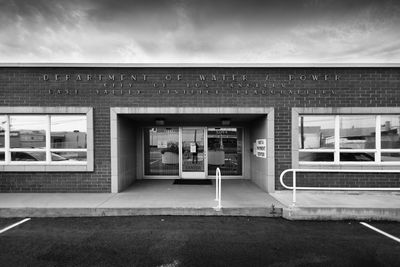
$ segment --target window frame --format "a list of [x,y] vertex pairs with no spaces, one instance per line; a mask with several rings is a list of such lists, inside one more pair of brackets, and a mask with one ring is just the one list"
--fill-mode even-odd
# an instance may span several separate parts
[[[6,116],[6,126],[4,138],[5,147],[0,149],[5,155],[5,160],[0,162],[0,171],[5,172],[87,172],[92,172],[94,168],[93,130],[93,108],[89,107],[0,107],[0,116]],[[82,115],[86,117],[87,142],[87,147],[76,149],[71,148],[65,149],[51,148],[51,115],[66,115],[64,116]],[[33,115],[46,116],[46,123],[45,148],[11,148],[10,141],[10,117],[15,115],[21,115],[26,116]],[[11,152],[46,152],[46,161],[11,161]],[[86,161],[52,161],[51,152],[86,152]]]
[[[381,117],[385,115],[400,115],[400,108],[395,107],[391,108],[380,108],[372,107],[370,108],[292,108],[292,164],[293,168],[318,168],[341,169],[349,168],[372,169],[389,169],[398,168],[400,161],[393,161],[381,162],[381,154],[385,153],[396,152],[400,153],[400,149],[381,149]],[[375,139],[375,148],[371,149],[340,149],[340,116],[353,116],[355,115],[368,115],[375,116],[375,129],[376,134]],[[300,134],[298,130],[299,120],[300,116],[334,116],[335,125],[334,126],[334,138],[335,140],[333,149],[300,149],[299,142]],[[299,156],[300,152],[334,152],[334,159],[332,162],[322,161],[315,162],[309,161],[300,161]],[[351,153],[363,152],[364,153],[374,153],[375,161],[340,161],[340,153],[344,152]]]

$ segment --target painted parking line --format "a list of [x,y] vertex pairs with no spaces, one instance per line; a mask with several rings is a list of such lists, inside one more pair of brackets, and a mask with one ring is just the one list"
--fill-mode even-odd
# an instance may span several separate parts
[[1,234],[21,224],[26,222],[27,221],[31,220],[31,218],[27,218],[25,219],[20,221],[1,230],[0,229],[0,234]]
[[375,231],[392,239],[400,243],[400,239],[381,230],[368,224],[364,222],[361,222],[359,223]]

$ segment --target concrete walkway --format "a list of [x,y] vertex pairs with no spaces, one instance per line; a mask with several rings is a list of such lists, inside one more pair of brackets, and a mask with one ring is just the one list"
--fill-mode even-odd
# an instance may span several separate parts
[[115,194],[108,193],[0,193],[0,217],[26,217],[89,216],[118,216],[141,215],[212,215],[239,216],[237,215],[276,217],[281,216],[283,205],[248,180],[226,180],[222,182],[222,211],[216,211],[212,208],[218,206],[215,200],[215,185],[174,185],[172,180],[143,180],[135,183],[124,192]]
[[109,193],[0,193],[0,217],[59,217],[92,216],[121,216],[144,215],[183,215],[206,216],[247,216],[282,217],[292,220],[340,220],[344,219],[363,220],[385,220],[400,221],[400,192],[354,192],[322,191],[297,191],[297,204],[292,207],[292,192],[287,190],[267,194],[249,180],[223,180],[222,185],[222,211],[213,210],[217,205],[214,185],[174,185],[172,180],[143,180],[135,183],[124,192],[115,194]]
[[297,199],[295,207],[292,204],[292,191],[285,190],[270,194],[276,199],[285,205],[283,212],[283,217],[287,219],[296,220],[342,220],[346,219],[357,220],[383,220],[400,221],[400,192],[394,192],[360,191],[355,192],[337,191],[297,191]]

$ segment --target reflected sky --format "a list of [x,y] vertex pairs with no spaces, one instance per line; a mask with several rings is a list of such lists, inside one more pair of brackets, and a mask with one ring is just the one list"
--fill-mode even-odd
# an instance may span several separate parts
[[[51,129],[53,131],[72,131],[76,130],[82,132],[86,132],[86,116],[60,116],[51,116],[52,120]],[[45,116],[24,116],[14,115],[10,117],[10,129],[14,131],[17,130],[46,130],[47,121]]]

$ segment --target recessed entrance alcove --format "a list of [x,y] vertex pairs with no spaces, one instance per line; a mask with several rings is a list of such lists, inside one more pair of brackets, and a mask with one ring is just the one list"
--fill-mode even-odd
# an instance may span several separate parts
[[[274,108],[264,108],[256,107],[252,108],[216,107],[200,108],[150,107],[113,107],[111,111],[111,150],[112,192],[116,193],[135,186],[135,182],[150,180],[199,179],[214,179],[216,168],[220,168],[223,180],[246,180],[256,185],[265,192],[274,192]],[[264,151],[259,151],[258,141],[265,146]]]

